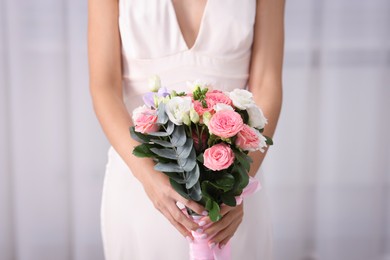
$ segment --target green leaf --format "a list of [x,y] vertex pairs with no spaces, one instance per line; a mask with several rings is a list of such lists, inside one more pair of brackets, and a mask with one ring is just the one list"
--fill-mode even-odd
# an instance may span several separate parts
[[129,129],[131,137],[135,140],[141,143],[148,143],[150,138],[145,135],[141,133],[135,131],[135,127],[133,126],[132,125]]
[[185,129],[183,125],[179,125],[181,126],[176,126],[172,134],[171,139],[172,137],[171,142],[172,144],[177,147],[182,146],[185,144],[187,138],[185,133]]
[[143,158],[147,158],[154,157],[155,155],[150,149],[149,145],[147,144],[140,144],[134,148],[132,153],[136,156],[139,157]]
[[157,124],[166,124],[168,121],[168,116],[165,111],[165,105],[164,103],[160,103],[158,107],[157,116]]
[[170,183],[173,189],[177,192],[183,197],[187,199],[191,199],[187,193],[185,189],[182,185],[178,183],[174,180],[170,178]]
[[223,217],[220,214],[220,208],[219,206],[214,200],[208,199],[205,207],[207,211],[208,209],[210,219],[214,222],[218,221]]
[[266,144],[269,145],[273,145],[273,141],[272,138],[268,137],[269,136],[264,136],[266,139]]
[[222,178],[217,179],[215,182],[215,186],[225,191],[225,192],[233,188],[235,181],[234,176],[232,174],[228,173],[229,174],[225,174]]
[[202,198],[201,190],[199,182],[197,182],[193,187],[189,189],[189,195],[192,200],[196,201],[200,201]]
[[246,170],[241,167],[236,167],[237,172],[239,175],[239,180],[238,187],[239,189],[243,189],[248,185],[249,181],[249,176]]
[[175,181],[180,184],[185,184],[186,182],[187,181],[183,178],[182,174],[175,172],[162,172],[166,175]]
[[249,172],[250,166],[251,161],[252,163],[252,159],[244,153],[238,150],[234,150],[234,153],[236,158],[241,165]]
[[192,171],[186,172],[185,171],[186,188],[189,189],[193,187],[196,183],[198,183],[199,178],[200,174],[199,166],[196,163],[196,165]]
[[203,164],[204,162],[204,155],[205,154],[201,153],[197,156],[197,160],[201,163]]
[[234,195],[230,193],[223,193],[225,194],[221,194],[221,199],[223,203],[227,205],[232,207],[236,206],[236,200]]
[[183,172],[182,167],[175,163],[157,163],[154,167],[155,170],[163,172]]
[[177,159],[177,155],[175,151],[176,150],[174,150],[170,148],[165,148],[161,149],[155,148],[150,148],[151,151],[157,155],[164,158],[176,160]]
[[152,142],[156,144],[158,144],[164,147],[169,148],[173,147],[171,143],[167,141],[156,139],[151,139],[150,142]]

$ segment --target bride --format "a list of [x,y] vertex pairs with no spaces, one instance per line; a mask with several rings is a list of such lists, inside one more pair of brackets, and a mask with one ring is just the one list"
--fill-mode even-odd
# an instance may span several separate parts
[[207,216],[202,223],[197,224],[187,217],[177,206],[179,202],[200,214],[205,214],[205,208],[193,201],[184,199],[171,188],[168,178],[162,173],[154,170],[153,160],[136,158],[131,151],[138,144],[129,136],[129,128],[132,124],[131,111],[142,103],[142,95],[148,91],[148,77],[158,74],[164,86],[170,89],[187,91],[186,82],[197,80],[212,82],[214,90],[230,91],[236,88],[248,88],[268,119],[265,135],[272,137],[279,117],[282,97],[282,75],[284,27],[284,0],[89,0],[89,17],[88,40],[90,75],[90,91],[96,115],[111,145],[108,154],[103,190],[101,213],[101,225],[105,258],[110,260],[133,259],[149,260],[162,259],[188,259],[188,241],[192,240],[191,230],[199,232],[210,241],[208,246],[222,248],[231,239],[233,259],[248,259],[267,260],[272,259],[272,231],[263,173],[260,167],[265,155],[258,152],[249,154],[254,160],[250,174],[261,181],[262,189],[238,207],[222,207],[222,219],[209,226],[210,221]]

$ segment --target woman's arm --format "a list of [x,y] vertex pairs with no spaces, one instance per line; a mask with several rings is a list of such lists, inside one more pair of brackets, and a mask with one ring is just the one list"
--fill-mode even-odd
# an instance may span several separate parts
[[[257,0],[256,18],[254,32],[254,39],[250,71],[249,84],[249,90],[253,93],[255,101],[261,108],[268,120],[264,134],[272,138],[281,109],[282,95],[282,69],[283,57],[284,35],[284,12],[285,0]],[[219,221],[209,227],[205,232],[208,236],[214,236],[209,242],[217,244],[221,247],[226,244],[235,233],[243,218],[243,207],[242,204],[236,207],[222,206],[221,211],[223,218]],[[265,154],[259,152],[255,152],[250,154],[254,161],[251,167],[250,175],[254,176],[263,160]]]
[[[253,94],[256,104],[259,105],[268,121],[265,127],[263,134],[269,137],[273,137],[275,131],[281,108],[282,100],[282,70],[283,60],[284,38],[284,14],[285,0],[258,0],[257,11],[255,25],[255,32],[250,71],[249,84],[249,89]],[[263,153],[259,151],[250,153],[250,155],[254,161],[251,167],[250,175],[254,176],[258,170],[265,156],[268,149]]]
[[158,172],[153,169],[154,164],[151,159],[141,159],[134,156],[131,151],[138,143],[131,138],[129,132],[129,128],[131,125],[131,119],[123,102],[122,91],[121,50],[121,45],[118,24],[118,0],[89,0],[88,11],[88,43],[90,78],[90,92],[92,97],[94,109],[98,119],[110,143],[119,154],[131,170],[134,175],[142,184],[147,194],[157,209],[161,211],[170,222],[185,236],[193,237],[188,230],[196,230],[199,226],[189,219],[180,211],[176,205],[177,200],[201,214],[205,210],[200,205],[192,201],[185,200],[171,188],[168,178],[162,173]]

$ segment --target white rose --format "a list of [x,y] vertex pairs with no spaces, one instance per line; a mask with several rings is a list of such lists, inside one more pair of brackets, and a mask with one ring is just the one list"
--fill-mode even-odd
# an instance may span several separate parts
[[214,105],[213,109],[217,112],[223,110],[234,110],[231,106],[223,103],[216,103],[218,104]]
[[189,114],[191,107],[192,103],[190,97],[172,97],[166,104],[166,112],[169,118],[174,124],[178,125],[182,125],[183,123],[183,119],[187,119],[187,116],[189,119]]
[[159,88],[160,90],[161,85],[161,81],[159,76],[157,75],[153,75],[155,76],[150,77],[148,81],[149,90],[152,92],[158,92]]
[[234,89],[233,91],[229,93],[229,96],[232,101],[234,106],[242,110],[244,110],[248,108],[250,106],[254,104],[253,96],[252,93],[246,90],[242,89]]
[[265,118],[263,113],[261,109],[257,106],[254,104],[247,108],[247,111],[249,116],[249,120],[248,124],[252,127],[260,129],[263,129],[267,123],[268,123],[266,118]]

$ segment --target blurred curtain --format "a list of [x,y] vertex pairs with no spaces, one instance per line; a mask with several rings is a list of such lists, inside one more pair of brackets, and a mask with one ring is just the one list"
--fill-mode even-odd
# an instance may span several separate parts
[[[386,0],[365,1],[361,0],[297,0],[287,1],[284,85],[284,104],[274,144],[264,164],[269,195],[272,201],[275,235],[275,251],[277,260],[319,259],[324,260],[390,260],[390,2]],[[87,1],[66,0],[42,0],[28,1],[0,0],[0,259],[37,260],[103,259],[100,236],[99,215],[100,198],[108,145],[94,116],[89,96],[86,39]]]

